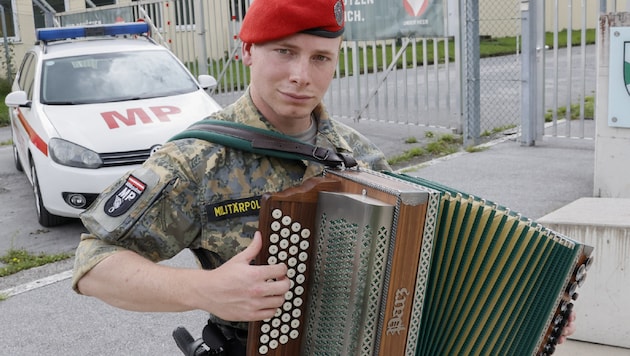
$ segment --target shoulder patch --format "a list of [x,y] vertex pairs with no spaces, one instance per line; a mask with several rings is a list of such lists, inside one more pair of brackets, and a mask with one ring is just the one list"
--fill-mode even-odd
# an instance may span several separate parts
[[104,211],[108,216],[117,217],[128,211],[139,198],[146,188],[146,184],[132,175],[130,175],[125,183],[116,191],[114,195],[109,198],[104,205]]
[[253,197],[224,201],[219,203],[207,205],[206,209],[209,221],[217,221],[231,218],[255,215],[259,214],[260,206],[260,196]]

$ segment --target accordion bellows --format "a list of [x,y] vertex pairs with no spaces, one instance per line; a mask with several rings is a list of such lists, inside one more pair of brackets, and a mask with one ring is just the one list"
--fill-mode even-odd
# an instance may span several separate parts
[[420,178],[392,173],[385,174],[367,170],[330,171],[322,178],[315,178],[298,187],[262,197],[259,228],[267,240],[256,263],[287,263],[292,286],[276,316],[268,320],[250,323],[247,355],[548,355],[554,352],[557,338],[561,333],[590,263],[592,248],[554,232],[503,207]]

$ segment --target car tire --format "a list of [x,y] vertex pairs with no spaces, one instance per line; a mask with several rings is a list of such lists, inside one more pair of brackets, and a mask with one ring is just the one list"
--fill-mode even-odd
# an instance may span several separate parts
[[31,160],[31,168],[32,186],[35,200],[36,208],[37,215],[39,224],[45,227],[52,227],[63,224],[70,219],[52,214],[45,208],[40,192],[39,182],[36,169],[34,164]]
[[14,164],[17,171],[22,172],[24,171],[24,169],[21,163],[15,143],[13,143],[12,146],[13,150],[13,154]]

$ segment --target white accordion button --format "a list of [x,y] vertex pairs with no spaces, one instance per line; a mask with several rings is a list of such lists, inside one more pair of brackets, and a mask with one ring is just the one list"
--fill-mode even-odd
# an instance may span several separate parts
[[301,234],[302,238],[306,238],[310,237],[310,230],[308,229],[303,229],[301,232]]
[[276,349],[278,347],[278,343],[277,340],[271,340],[269,344],[269,347],[272,349]]
[[269,265],[273,265],[277,264],[277,258],[274,256],[269,256],[267,260],[267,261]]
[[[288,323],[291,319],[291,315],[287,313],[284,313],[281,318],[281,319],[284,323]],[[288,331],[289,326],[287,324],[283,324],[281,327],[282,334],[283,333],[287,333]],[[285,330],[286,328],[286,332]]]
[[260,342],[263,344],[265,344],[269,342],[269,335],[264,334],[260,336]]
[[270,226],[273,231],[277,231],[280,230],[281,226],[281,224],[277,221],[273,221]]
[[280,239],[279,235],[276,233],[274,233],[270,235],[269,239],[271,243],[276,244],[277,244]]
[[289,258],[287,262],[289,267],[295,267],[297,264],[297,259],[293,257]]
[[300,263],[297,267],[297,271],[301,273],[304,273],[306,270],[306,264],[302,263]]
[[281,335],[283,336],[280,336],[279,340],[281,344],[285,344],[287,343],[289,339],[288,338],[286,335]]
[[272,217],[275,219],[280,219],[282,216],[282,211],[279,209],[274,209],[272,212]]
[[[301,310],[296,308],[297,309],[293,309],[292,314],[293,318],[299,318],[301,315]],[[292,320],[291,325],[294,328],[298,327],[293,325],[295,324],[293,323],[297,322],[299,326],[299,321],[297,320]]]
[[261,325],[261,332],[266,334],[267,333],[270,331],[270,327],[269,324],[265,323]]
[[263,345],[259,347],[259,353],[262,354],[267,354],[269,350],[267,346],[265,345]]
[[291,227],[293,232],[297,232],[300,231],[301,227],[301,224],[298,222],[294,222]]
[[300,248],[303,250],[307,250],[309,248],[310,244],[307,240],[304,240],[300,242]]
[[291,300],[293,297],[293,293],[291,291],[287,291],[285,294],[285,300]]
[[283,216],[282,219],[282,224],[286,226],[290,225],[292,221],[291,217],[287,216]]
[[294,244],[298,244],[300,240],[300,236],[296,234],[292,234],[290,238],[291,243]]
[[298,256],[298,257],[301,262],[305,262],[308,258],[308,254],[305,252],[301,252]]
[[280,251],[278,254],[278,256],[279,260],[284,261],[287,259],[288,255],[286,251]]
[[296,330],[292,330],[289,334],[290,338],[293,339],[297,339],[299,335],[299,332]]
[[280,235],[284,238],[288,238],[290,235],[291,234],[290,229],[286,228],[282,228],[280,231]]
[[298,297],[294,299],[293,303],[296,307],[300,307],[301,306],[303,302],[302,298]]
[[287,277],[292,278],[296,275],[296,273],[295,269],[291,268],[289,268],[287,272]]
[[[280,330],[282,334],[287,334],[290,330],[290,329],[289,325],[285,324],[281,326]],[[284,335],[281,336],[282,339],[282,336],[286,336]]]
[[294,293],[296,295],[302,295],[304,291],[304,288],[301,286],[297,286],[296,288],[295,286]]
[[278,246],[276,245],[270,245],[268,250],[271,255],[275,255],[278,251]]

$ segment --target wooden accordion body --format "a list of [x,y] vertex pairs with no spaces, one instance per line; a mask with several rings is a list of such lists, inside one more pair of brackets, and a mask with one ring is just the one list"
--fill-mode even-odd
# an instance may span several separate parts
[[341,171],[330,170],[322,177],[310,179],[301,186],[263,196],[258,228],[266,239],[256,264],[286,263],[292,287],[285,297],[285,302],[272,319],[250,323],[247,350],[248,355],[425,355],[551,354],[572,307],[576,287],[583,282],[592,248],[550,231],[503,208],[422,179],[403,175],[354,169]]

